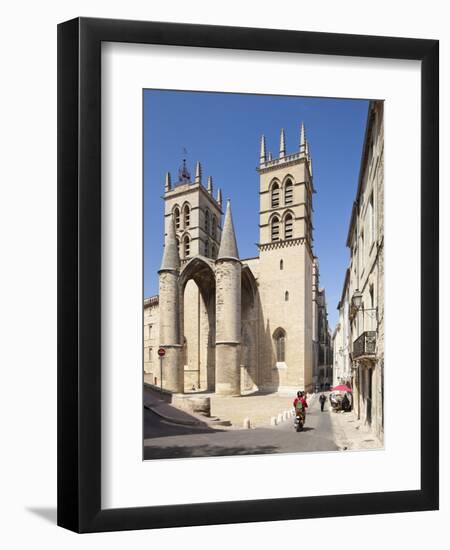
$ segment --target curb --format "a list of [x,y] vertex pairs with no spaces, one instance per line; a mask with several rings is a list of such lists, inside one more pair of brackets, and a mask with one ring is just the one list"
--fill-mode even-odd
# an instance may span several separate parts
[[152,412],[164,420],[171,423],[176,424],[190,426],[205,427],[209,426],[205,423],[198,420],[193,421],[181,419],[176,419],[172,417],[167,416],[157,411],[155,407],[150,406],[144,404],[144,408]]
[[165,389],[160,390],[162,389],[160,387],[144,381],[143,386],[144,384],[144,387],[156,392],[169,396],[173,395],[173,392],[170,391]]

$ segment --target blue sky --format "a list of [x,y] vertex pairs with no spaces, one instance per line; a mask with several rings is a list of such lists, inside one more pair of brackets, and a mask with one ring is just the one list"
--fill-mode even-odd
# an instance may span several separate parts
[[314,252],[320,261],[320,285],[326,289],[330,325],[333,330],[337,319],[337,307],[349,258],[349,252],[345,245],[352,204],[355,198],[368,105],[369,101],[241,94],[144,90],[144,293],[145,297],[159,293],[157,272],[161,262],[163,237],[163,199],[165,172],[170,171],[175,182],[183,155],[183,148],[187,149],[187,163],[193,177],[195,170],[195,161],[201,160],[204,184],[208,175],[213,176],[214,190],[221,186],[224,200],[229,197],[231,202],[240,258],[256,256],[259,236],[259,179],[256,169],[258,163],[261,133],[266,136],[267,150],[278,156],[280,128],[285,128],[287,154],[298,150],[300,123],[304,122],[313,162],[314,183],[317,193],[313,196],[314,218]]

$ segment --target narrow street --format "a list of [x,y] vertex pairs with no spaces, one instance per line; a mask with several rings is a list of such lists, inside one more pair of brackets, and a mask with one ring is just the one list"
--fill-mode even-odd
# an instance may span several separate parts
[[293,417],[277,426],[251,429],[214,429],[208,426],[190,426],[168,422],[150,410],[144,408],[144,459],[179,458],[209,456],[250,455],[272,453],[282,453],[332,451],[338,450],[335,440],[327,403],[323,414],[320,410],[320,404],[316,398],[308,409],[306,423],[303,431],[299,433],[295,431]]

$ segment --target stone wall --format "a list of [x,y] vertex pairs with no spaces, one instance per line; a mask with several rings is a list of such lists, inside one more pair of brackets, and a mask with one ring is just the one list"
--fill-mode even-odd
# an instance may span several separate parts
[[157,295],[144,301],[144,312],[143,341],[144,349],[143,351],[144,373],[151,375],[152,382],[156,385],[160,385],[160,369],[159,358],[157,352],[159,345],[159,300]]

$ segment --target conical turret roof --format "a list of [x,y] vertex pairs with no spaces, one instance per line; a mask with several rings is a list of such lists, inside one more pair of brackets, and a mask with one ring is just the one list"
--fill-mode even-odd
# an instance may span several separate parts
[[222,235],[221,240],[218,256],[217,259],[226,258],[232,258],[239,259],[236,239],[232,217],[231,206],[229,198],[227,204]]
[[178,270],[180,266],[180,261],[176,239],[174,222],[172,218],[171,218],[168,225],[168,231],[166,236],[163,257],[160,270]]

